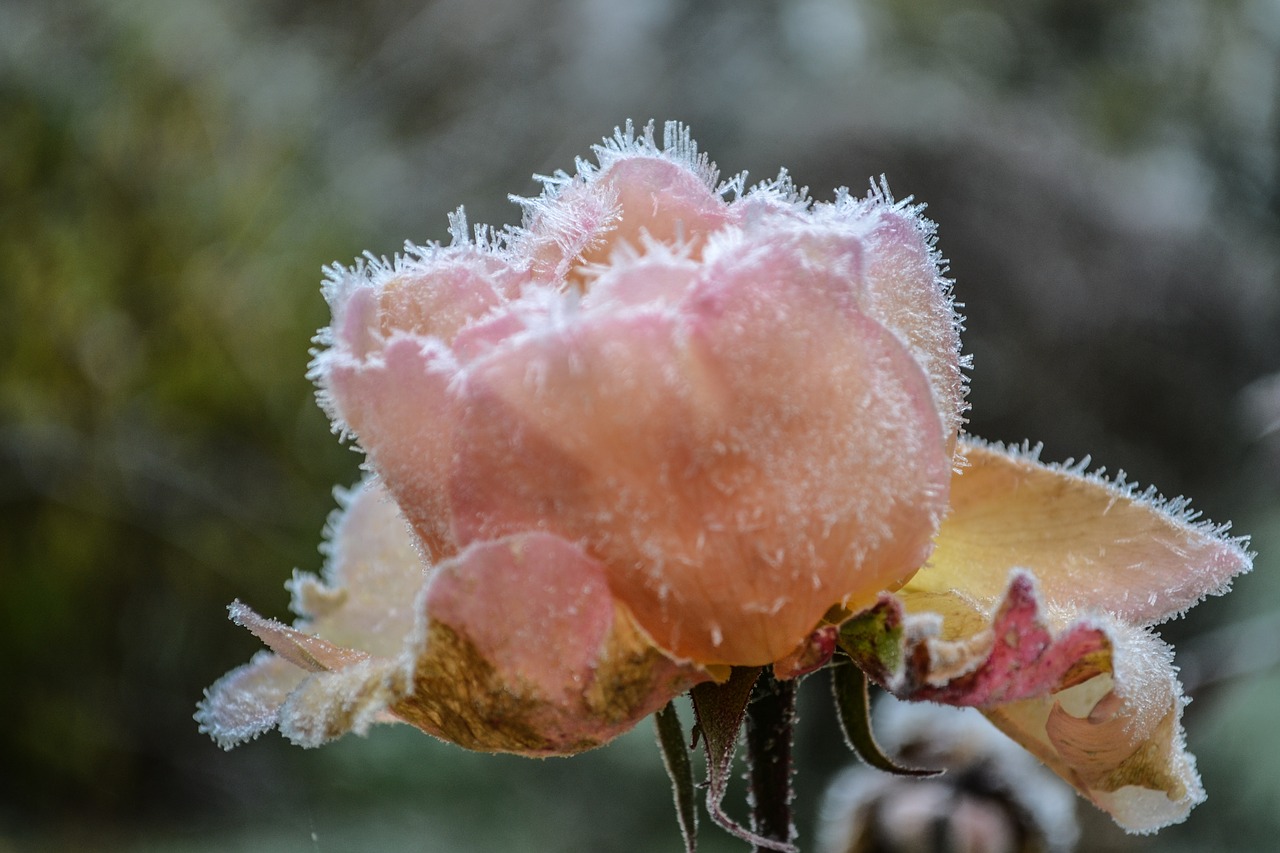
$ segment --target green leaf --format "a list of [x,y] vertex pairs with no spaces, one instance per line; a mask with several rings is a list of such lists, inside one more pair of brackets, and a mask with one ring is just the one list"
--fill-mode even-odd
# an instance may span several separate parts
[[941,770],[916,769],[901,767],[885,754],[874,739],[870,718],[869,684],[865,673],[851,661],[840,661],[831,667],[832,687],[838,714],[846,742],[863,762],[875,768],[898,775],[922,777],[941,775]]
[[664,765],[671,780],[678,821],[685,844],[686,853],[696,853],[697,843],[697,812],[692,764],[677,711],[673,701],[655,714],[658,742],[662,753]]

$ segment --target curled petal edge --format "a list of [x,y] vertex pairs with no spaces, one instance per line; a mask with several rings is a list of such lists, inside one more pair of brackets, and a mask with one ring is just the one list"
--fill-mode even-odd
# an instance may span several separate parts
[[1044,618],[1033,575],[1015,569],[1000,603],[989,613],[973,612],[959,624],[982,627],[962,633],[944,632],[944,614],[969,605],[954,598],[928,610],[928,596],[885,594],[873,608],[854,616],[841,627],[840,647],[875,681],[900,699],[975,707],[1129,832],[1148,833],[1181,820],[1204,798],[1193,756],[1186,752],[1180,720],[1185,701],[1176,678],[1170,650],[1149,631],[1105,617],[1083,617],[1055,631]]

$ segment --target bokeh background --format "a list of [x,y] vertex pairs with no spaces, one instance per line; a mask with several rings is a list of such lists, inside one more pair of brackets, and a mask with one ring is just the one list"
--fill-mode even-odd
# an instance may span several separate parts
[[[1186,823],[1150,839],[1129,839],[1081,803],[1086,850],[1271,850],[1280,830],[1280,393],[1280,5],[1273,0],[472,0],[8,0],[0,5],[0,850],[675,851],[680,842],[650,727],[576,760],[535,761],[469,754],[406,729],[386,729],[313,752],[287,746],[275,734],[228,754],[197,733],[191,715],[203,687],[254,652],[256,641],[223,618],[235,597],[284,618],[291,568],[313,570],[332,485],[354,482],[359,458],[336,442],[304,376],[310,336],[328,320],[318,289],[320,265],[446,236],[446,213],[465,203],[472,222],[516,222],[507,194],[537,193],[531,174],[564,168],[625,119],[682,119],[725,172],[771,178],[783,164],[820,199],[884,173],[896,193],[927,201],[968,317],[966,350],[973,355],[971,431],[994,440],[1044,440],[1047,459],[1092,456],[1253,535],[1259,566],[1235,591],[1166,626],[1195,699],[1185,719],[1211,797]],[[823,782],[847,759],[816,679],[802,690],[799,826],[807,850]],[[704,823],[704,850],[746,850]]]

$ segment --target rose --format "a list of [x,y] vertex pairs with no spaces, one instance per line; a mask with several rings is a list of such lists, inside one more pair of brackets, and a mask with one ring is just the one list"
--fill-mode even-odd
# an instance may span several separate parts
[[[678,658],[705,664],[766,664],[795,649],[834,602],[859,610],[922,565],[946,500],[961,387],[951,305],[920,222],[881,199],[841,199],[812,216],[786,209],[783,194],[728,205],[682,161],[620,146],[613,161],[534,206],[528,231],[500,246],[465,244],[425,251],[413,262],[332,288],[338,334],[315,368],[336,420],[354,433],[434,557],[450,556],[471,544],[541,529],[576,545],[604,565],[609,588],[659,646]],[[609,264],[587,271],[579,258],[544,258],[566,241],[548,228],[567,230]],[[657,242],[655,221],[684,239],[678,247]],[[529,272],[541,264],[566,273],[545,278]],[[935,388],[921,363],[936,367]],[[623,248],[618,230],[636,241]]]
[[575,752],[605,742],[692,685],[770,663],[783,679],[826,663],[835,643],[873,678],[902,697],[976,706],[1125,825],[1142,831],[1179,818],[1202,796],[1178,727],[1182,699],[1165,651],[1146,627],[1217,591],[1250,562],[1240,542],[1149,496],[959,435],[965,401],[957,319],[928,221],[881,186],[861,200],[841,191],[832,203],[812,203],[782,176],[745,192],[741,178],[723,184],[680,126],[668,125],[663,146],[627,125],[572,176],[556,174],[526,207],[523,228],[470,235],[459,211],[450,246],[411,247],[407,256],[334,270],[325,291],[335,315],[311,370],[337,429],[359,441],[372,473],[336,521],[325,579],[294,578],[294,608],[304,620],[291,629],[235,604],[232,614],[274,649],[213,687],[197,719],[228,747],[275,725],[299,743],[314,744],[383,719],[399,719],[471,748],[539,754]]

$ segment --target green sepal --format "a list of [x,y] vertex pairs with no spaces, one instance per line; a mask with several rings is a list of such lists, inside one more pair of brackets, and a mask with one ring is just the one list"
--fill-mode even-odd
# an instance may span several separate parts
[[761,667],[734,667],[728,680],[723,683],[707,682],[696,685],[690,692],[697,722],[697,735],[701,736],[706,754],[708,776],[706,805],[713,821],[734,836],[763,849],[794,852],[796,848],[788,843],[765,838],[738,824],[724,811],[723,802],[727,789],[734,755],[753,690],[762,672]]
[[900,605],[896,599],[884,596],[875,606],[852,617],[841,625],[837,640],[838,648],[847,654],[859,668],[883,684],[893,683],[901,673],[903,662],[903,613]]
[[872,767],[898,775],[925,777],[940,775],[943,771],[902,767],[886,755],[874,739],[870,717],[869,683],[866,675],[854,662],[847,660],[838,660],[830,668],[833,693],[838,715],[846,742],[862,761]]
[[658,742],[666,770],[671,781],[678,821],[685,844],[686,853],[697,853],[697,808],[692,764],[677,711],[673,701],[656,713],[655,718]]

